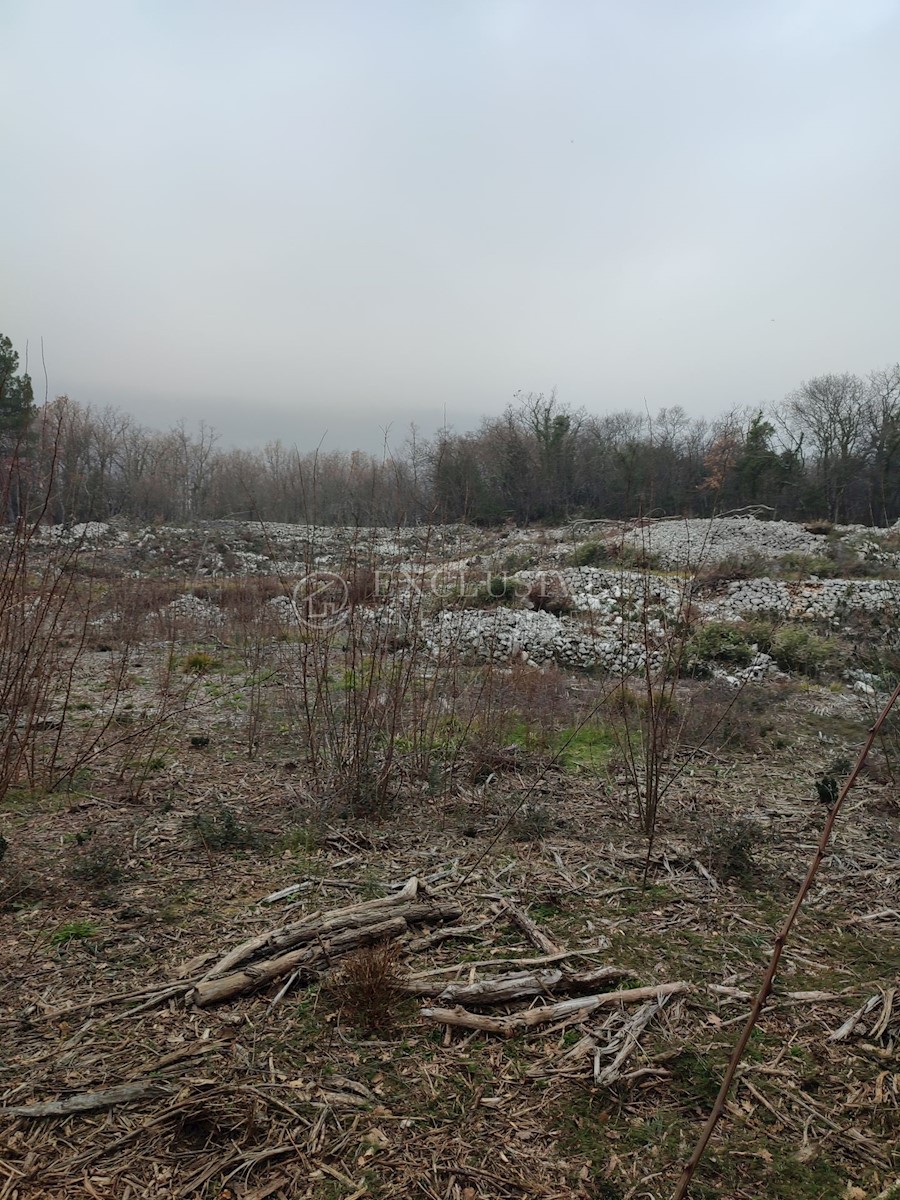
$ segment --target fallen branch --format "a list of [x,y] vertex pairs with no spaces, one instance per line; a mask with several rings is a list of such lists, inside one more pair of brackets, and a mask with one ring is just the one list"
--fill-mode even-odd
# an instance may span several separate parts
[[622,1067],[638,1047],[638,1038],[656,1014],[665,1006],[672,994],[668,993],[659,996],[643,1004],[637,1012],[621,1026],[609,1044],[601,1053],[614,1054],[613,1061],[599,1071],[599,1055],[595,1054],[594,1081],[598,1086],[609,1086],[622,1077]]
[[877,1008],[882,999],[881,993],[870,997],[849,1017],[844,1021],[840,1027],[828,1036],[827,1042],[841,1042],[851,1035],[864,1017]]
[[491,1005],[546,994],[562,981],[563,974],[560,969],[547,968],[530,972],[520,972],[469,984],[453,983],[439,991],[438,999],[446,1003],[474,1003],[478,1005]]
[[196,1040],[195,1041],[159,1057],[150,1065],[146,1068],[155,1072],[164,1071],[187,1060],[205,1055],[219,1052],[227,1048],[229,1044],[226,1040],[220,1039]]
[[[799,1003],[831,1002],[842,998],[840,993],[816,990],[812,991],[798,991],[785,993],[786,999]],[[706,989],[714,995],[727,998],[725,999],[746,1001],[751,999],[753,995],[745,990],[730,986],[710,984]]]
[[14,1117],[37,1118],[64,1116],[101,1110],[123,1103],[158,1095],[168,1091],[158,1080],[144,1079],[93,1092],[80,1093],[62,1100],[44,1102],[23,1106],[13,1106],[0,1109],[0,1117]]
[[161,1001],[191,987],[193,980],[180,977],[169,982],[129,992],[108,994],[73,1005],[44,1011],[41,1017],[46,1021],[64,1019],[75,1013],[98,1007],[126,1002],[130,1000],[150,998],[153,1002]]
[[469,925],[437,930],[431,933],[412,940],[408,947],[411,952],[420,952],[431,948],[447,940],[454,939],[465,939],[473,935],[492,923],[496,918],[490,917]]
[[407,929],[406,922],[399,917],[370,924],[362,929],[347,930],[327,941],[319,941],[312,947],[308,946],[276,957],[258,962],[219,978],[202,980],[189,994],[188,1001],[199,1007],[205,1007],[257,989],[303,967],[311,968],[317,963],[326,962],[359,947],[390,938],[401,936]]
[[453,974],[465,970],[475,970],[480,968],[502,966],[525,967],[541,966],[571,958],[582,957],[588,958],[606,952],[606,947],[595,946],[573,949],[537,957],[497,958],[459,964],[429,968],[416,973],[410,977],[410,981],[425,980],[434,976]]
[[556,967],[510,973],[485,980],[468,982],[408,982],[405,989],[408,994],[433,997],[441,1001],[456,1003],[467,1002],[483,1006],[503,1003],[529,997],[590,990],[601,982],[630,974],[626,969],[614,967],[603,967],[585,972],[571,972]]
[[576,1015],[580,1017],[603,1006],[656,1000],[663,996],[683,994],[692,990],[688,982],[675,982],[662,985],[629,989],[570,999],[497,1018],[472,1013],[460,1006],[452,1009],[425,1007],[420,1013],[426,1019],[452,1026],[495,1033],[508,1036],[520,1030],[527,1029]]
[[403,889],[394,895],[353,905],[324,914],[317,912],[302,919],[245,941],[227,953],[205,973],[204,980],[230,972],[237,966],[264,953],[271,955],[272,951],[284,951],[323,936],[328,937],[349,928],[360,928],[375,923],[384,918],[385,910],[396,910],[417,897],[418,880],[413,876]]

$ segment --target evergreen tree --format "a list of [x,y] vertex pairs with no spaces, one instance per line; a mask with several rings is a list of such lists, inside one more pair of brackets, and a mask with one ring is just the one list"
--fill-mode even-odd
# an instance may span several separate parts
[[8,337],[0,333],[0,440],[4,453],[10,453],[23,439],[35,415],[35,409],[32,384],[29,374],[18,375],[19,357]]
[[736,470],[741,489],[741,502],[754,504],[763,501],[771,505],[776,500],[785,472],[785,464],[771,444],[775,431],[774,425],[765,418],[760,410],[752,418],[745,434],[743,445],[737,459]]
[[36,412],[34,404],[32,384],[28,373],[18,374],[19,358],[8,337],[0,334],[0,515],[11,523],[21,516],[25,507],[24,499],[30,474],[27,451],[28,434]]

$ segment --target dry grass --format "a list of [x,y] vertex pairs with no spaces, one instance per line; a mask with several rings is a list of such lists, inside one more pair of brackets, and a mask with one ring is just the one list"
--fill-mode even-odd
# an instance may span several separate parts
[[406,1013],[408,997],[404,989],[406,972],[403,968],[401,950],[396,942],[382,941],[370,946],[362,947],[346,957],[329,979],[326,986],[327,996],[337,1005],[339,1017],[364,1034],[390,1034]]

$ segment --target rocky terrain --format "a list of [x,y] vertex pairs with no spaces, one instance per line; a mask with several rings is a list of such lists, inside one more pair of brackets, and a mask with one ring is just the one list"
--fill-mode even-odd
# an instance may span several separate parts
[[[592,522],[563,529],[506,529],[495,535],[469,527],[346,530],[321,527],[215,522],[191,530],[164,526],[124,530],[102,522],[46,530],[46,540],[85,551],[127,578],[182,581],[187,589],[167,602],[171,612],[202,629],[212,630],[225,619],[212,585],[237,578],[278,580],[280,593],[267,601],[287,624],[297,621],[296,586],[308,577],[365,569],[375,574],[371,623],[409,638],[411,620],[421,627],[424,645],[436,658],[450,650],[476,662],[555,663],[564,668],[638,670],[645,659],[647,627],[657,642],[688,600],[700,621],[740,622],[756,616],[851,632],[860,617],[884,618],[887,628],[900,607],[900,531],[848,526],[815,533],[789,522],[737,517],[709,521],[671,520],[625,525]],[[754,679],[775,667],[762,653],[753,664]],[[545,606],[529,594],[548,590]]]

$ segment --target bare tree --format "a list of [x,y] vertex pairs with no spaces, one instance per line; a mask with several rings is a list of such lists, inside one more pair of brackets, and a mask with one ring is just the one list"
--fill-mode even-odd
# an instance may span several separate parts
[[785,408],[786,422],[795,438],[804,439],[814,452],[814,464],[821,496],[826,506],[828,515],[835,522],[844,515],[845,495],[859,469],[865,446],[864,436],[866,423],[865,410],[867,391],[865,382],[856,375],[846,374],[826,374],[807,381],[787,397]]
[[900,363],[891,367],[873,372],[868,379],[868,392],[865,415],[868,426],[869,449],[871,465],[870,520],[874,523],[889,523],[889,514],[896,515],[900,501]]

